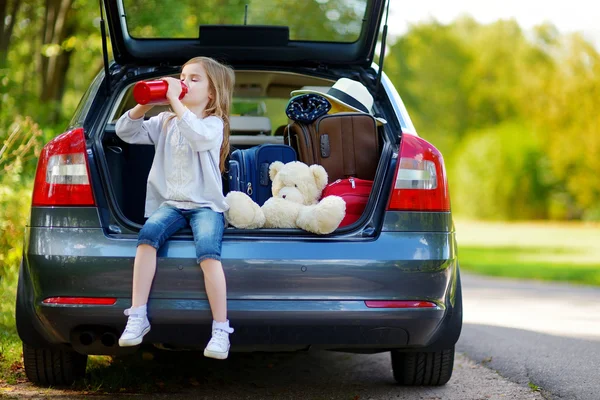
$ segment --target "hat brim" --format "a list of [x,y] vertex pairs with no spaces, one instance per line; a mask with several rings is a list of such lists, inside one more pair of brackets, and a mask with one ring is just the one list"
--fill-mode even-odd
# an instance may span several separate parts
[[[332,101],[349,109],[353,110],[357,112],[364,113],[364,111],[358,109],[342,101],[335,97],[328,94],[329,93],[322,92],[315,90],[306,89],[304,90],[295,90],[290,93],[291,96],[295,96],[303,94],[317,94],[322,96]],[[379,125],[387,124],[387,121],[385,119],[373,116],[376,120]]]

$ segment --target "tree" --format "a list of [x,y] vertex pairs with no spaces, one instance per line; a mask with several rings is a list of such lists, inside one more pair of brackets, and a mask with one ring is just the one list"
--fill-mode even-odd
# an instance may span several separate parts
[[435,142],[442,152],[446,154],[450,153],[455,143],[469,129],[468,118],[469,108],[468,93],[465,89],[465,70],[473,63],[469,50],[454,32],[452,26],[445,26],[437,22],[433,21],[412,26],[407,34],[401,37],[391,46],[390,53],[386,60],[385,70],[399,91],[406,105],[417,130],[426,138]]
[[597,111],[600,107],[600,54],[591,44],[578,35],[572,35],[553,48],[558,60],[554,74],[547,82],[545,92],[530,106],[530,110],[544,135],[544,147],[551,160],[550,169],[559,179],[561,191],[557,213],[558,217],[600,220],[600,181],[596,178],[600,172],[600,116]]
[[[578,36],[568,37],[560,34],[554,26],[546,23],[526,34],[514,20],[501,20],[488,24],[480,24],[466,16],[446,25],[433,21],[414,26],[391,47],[386,70],[402,96],[420,134],[429,139],[443,152],[449,165],[456,209],[480,218],[539,218],[545,216],[562,219],[600,219],[600,181],[591,178],[600,174],[600,118],[596,111],[600,106],[600,56],[593,46]],[[517,204],[523,211],[514,210]]]
[[65,79],[69,66],[72,51],[65,49],[62,45],[67,38],[75,33],[77,26],[77,19],[73,18],[73,13],[72,6],[73,0],[46,0],[45,13],[42,29],[42,51],[39,58],[39,67],[42,81],[40,99],[45,102],[50,101],[59,101],[64,93]]
[[0,68],[3,68],[6,64],[8,51],[10,44],[12,34],[16,21],[16,17],[19,11],[21,4],[21,0],[8,0],[0,2]]

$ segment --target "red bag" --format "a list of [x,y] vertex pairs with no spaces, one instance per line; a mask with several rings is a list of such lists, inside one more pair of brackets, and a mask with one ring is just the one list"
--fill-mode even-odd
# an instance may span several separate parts
[[349,225],[357,221],[361,216],[366,206],[373,185],[373,181],[360,179],[351,177],[347,179],[339,179],[327,185],[322,193],[322,198],[332,195],[340,196],[346,203],[346,214],[339,227],[341,227]]

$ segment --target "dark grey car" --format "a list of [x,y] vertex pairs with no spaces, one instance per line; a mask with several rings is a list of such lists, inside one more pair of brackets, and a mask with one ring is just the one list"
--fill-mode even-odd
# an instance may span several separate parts
[[[355,352],[390,352],[395,379],[403,385],[443,385],[451,378],[455,345],[462,327],[461,287],[448,188],[443,159],[437,148],[417,135],[400,98],[384,72],[380,77],[373,58],[384,9],[384,0],[364,0],[362,14],[355,9],[360,28],[356,38],[341,41],[294,38],[292,25],[288,28],[251,25],[200,26],[200,39],[133,38],[134,24],[121,0],[105,2],[115,61],[100,72],[84,96],[67,131],[47,144],[39,159],[30,218],[25,229],[23,264],[20,270],[16,310],[17,328],[23,343],[26,373],[31,381],[41,384],[67,384],[84,374],[87,355],[129,353],[137,348],[119,348],[116,339],[127,321],[122,311],[130,306],[133,262],[138,232],[142,225],[146,181],[154,152],[153,146],[124,144],[115,134],[114,121],[133,104],[132,87],[137,81],[178,74],[182,63],[199,54],[226,61],[236,69],[234,108],[242,111],[232,117],[231,146],[242,148],[262,143],[279,143],[281,129],[270,129],[286,119],[283,108],[291,90],[307,87],[328,87],[342,76],[361,81],[375,96],[374,112],[389,122],[379,129],[381,147],[376,176],[367,207],[358,221],[323,237],[292,229],[242,230],[228,227],[224,235],[222,257],[228,288],[228,315],[236,332],[231,337],[232,351],[272,351],[317,348]],[[142,343],[165,349],[200,349],[206,343],[212,318],[190,230],[181,230],[159,250],[157,271],[149,301],[149,317],[153,327]]]

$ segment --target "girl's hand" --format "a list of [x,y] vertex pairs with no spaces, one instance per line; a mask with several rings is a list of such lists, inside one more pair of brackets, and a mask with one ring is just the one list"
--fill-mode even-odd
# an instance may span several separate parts
[[173,101],[173,100],[177,99],[178,100],[180,95],[182,91],[182,88],[180,80],[170,77],[166,77],[161,79],[165,80],[168,84],[167,98],[172,105]]

